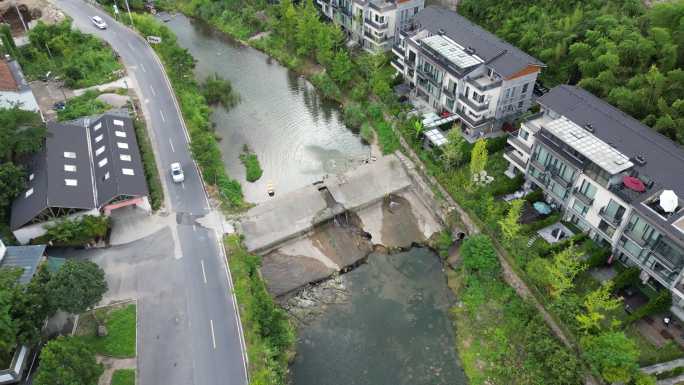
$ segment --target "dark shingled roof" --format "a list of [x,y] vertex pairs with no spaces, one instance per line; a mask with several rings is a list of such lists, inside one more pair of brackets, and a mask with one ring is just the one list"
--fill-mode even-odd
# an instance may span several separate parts
[[[669,233],[684,241],[684,235],[669,225],[684,216],[681,212],[665,220],[661,217],[639,203],[648,200],[663,189],[673,189],[680,199],[684,199],[684,149],[667,138],[599,98],[576,86],[562,85],[554,88],[537,100],[540,105],[566,117],[582,127],[590,123],[594,130],[593,135],[612,146],[625,155],[631,158],[635,169],[641,176],[646,176],[655,182],[654,186],[646,192],[634,195],[632,203],[637,211],[653,220]],[[643,166],[634,162],[634,157],[642,155],[646,162]]]
[[[48,207],[54,207],[89,210],[102,207],[118,196],[146,196],[148,192],[139,151],[131,118],[106,114],[86,127],[72,123],[49,122],[47,126],[48,131],[44,150],[34,156],[29,167],[33,179],[28,181],[27,191],[33,190],[28,197],[25,191],[12,203],[11,229],[21,228]],[[134,175],[125,175],[122,169],[130,169]],[[67,180],[76,180],[75,186],[65,184]],[[65,153],[75,153],[75,158],[65,157]],[[106,164],[100,162],[106,157]]]
[[429,6],[420,11],[416,17],[416,21],[422,27],[437,35],[441,29],[445,35],[460,45],[466,48],[470,47],[474,50],[474,54],[481,58],[503,78],[507,78],[526,68],[529,64],[544,66],[542,62],[478,26],[457,13],[438,6]]
[[40,262],[45,253],[46,245],[33,245],[31,246],[7,246],[5,255],[0,262],[0,268],[19,268],[23,269],[23,273],[19,278],[19,283],[24,284],[29,283],[35,273]]

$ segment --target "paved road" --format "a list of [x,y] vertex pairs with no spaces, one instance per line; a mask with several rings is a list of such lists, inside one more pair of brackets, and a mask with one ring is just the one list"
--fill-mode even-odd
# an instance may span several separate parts
[[[210,209],[199,175],[190,156],[185,130],[171,90],[153,51],[137,34],[119,24],[103,12],[80,0],[54,0],[56,4],[74,19],[74,25],[82,31],[94,34],[109,42],[121,57],[134,84],[150,129],[158,160],[165,172],[169,164],[176,161],[181,162],[185,172],[185,183],[172,184],[167,171],[161,175],[167,191],[167,210],[177,218],[171,232],[174,245],[161,263],[159,269],[146,269],[141,254],[140,267],[134,269],[134,276],[128,278],[136,292],[139,310],[138,361],[140,385],[181,385],[242,385],[247,383],[239,326],[225,263],[215,232],[195,224],[194,220],[207,214]],[[98,30],[91,24],[88,17],[96,14],[102,16],[110,27],[105,31]],[[163,246],[155,242],[148,244],[150,250]]]

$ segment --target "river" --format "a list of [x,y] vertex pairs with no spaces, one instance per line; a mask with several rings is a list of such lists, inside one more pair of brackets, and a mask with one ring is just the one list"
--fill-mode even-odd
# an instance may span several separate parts
[[[362,143],[359,135],[348,130],[342,122],[339,108],[333,103],[323,100],[308,81],[259,51],[249,47],[245,47],[199,23],[195,23],[182,16],[176,16],[166,24],[176,33],[180,45],[187,48],[197,60],[196,73],[198,80],[215,73],[230,81],[242,100],[236,107],[228,111],[220,107],[214,109],[212,120],[222,140],[220,144],[226,167],[230,175],[241,182],[246,199],[255,203],[268,199],[266,184],[272,183],[277,194],[282,194],[319,180],[326,174],[338,173],[369,156],[370,147]],[[245,182],[245,169],[238,158],[245,144],[256,153],[264,171],[262,178],[255,183]]]
[[[325,313],[298,330],[297,356],[292,366],[292,381],[294,385],[442,385],[462,385],[467,383],[455,352],[453,330],[448,315],[448,308],[454,304],[438,257],[428,249],[414,248],[406,252],[390,255],[370,255],[367,263],[342,276],[351,294],[348,303],[331,305]],[[215,72],[230,81],[241,96],[241,103],[230,111],[220,108],[215,109],[212,119],[220,136],[225,165],[230,174],[241,181],[247,200],[257,203],[266,199],[266,183],[272,182],[279,195],[320,179],[324,175],[342,171],[369,155],[369,147],[361,143],[359,136],[347,129],[341,121],[339,107],[321,99],[310,83],[257,50],[242,46],[200,24],[178,15],[166,24],[176,33],[180,45],[187,48],[197,60],[196,75],[201,79]],[[256,152],[264,169],[264,176],[256,184],[244,181],[244,170],[238,158],[245,143]]]

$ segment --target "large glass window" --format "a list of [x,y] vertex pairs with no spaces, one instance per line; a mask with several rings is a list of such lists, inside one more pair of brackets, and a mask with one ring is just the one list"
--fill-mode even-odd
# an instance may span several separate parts
[[579,190],[580,193],[591,199],[593,199],[597,191],[597,188],[592,184],[585,179],[586,180],[583,180]]
[[657,241],[661,234],[645,221],[637,215],[633,215],[630,219],[627,229],[628,233],[632,239],[645,244],[653,244]]
[[585,216],[588,211],[588,207],[585,205],[580,201],[576,199],[575,200],[573,205],[573,209],[579,214],[583,217],[585,217]]
[[615,201],[611,199],[609,203],[604,210],[604,215],[609,218],[614,218],[618,222],[621,220],[625,212],[625,208],[619,204]]

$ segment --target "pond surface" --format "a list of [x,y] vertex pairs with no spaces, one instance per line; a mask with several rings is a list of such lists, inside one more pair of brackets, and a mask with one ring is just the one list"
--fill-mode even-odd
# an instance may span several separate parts
[[[428,249],[414,248],[407,252],[391,255],[372,255],[366,264],[344,275],[351,294],[349,303],[333,305],[310,325],[300,328],[296,359],[292,367],[292,380],[295,385],[460,385],[467,384],[455,351],[453,331],[447,310],[453,304],[439,258]],[[189,50],[198,61],[196,71],[199,79],[215,73],[230,80],[241,97],[241,104],[229,111],[216,107],[212,119],[221,138],[221,146],[225,164],[230,175],[241,180],[247,200],[258,202],[267,199],[266,184],[272,182],[278,195],[293,190],[320,179],[323,175],[341,172],[368,156],[370,148],[362,143],[358,135],[347,129],[341,121],[339,107],[321,99],[310,83],[258,51],[238,44],[183,16],[177,16],[166,23],[176,34],[181,45]],[[245,144],[258,154],[265,174],[257,183],[247,183],[244,178],[244,169],[238,158]]]
[[[179,15],[170,20],[167,24],[176,34],[180,45],[188,49],[197,60],[196,73],[198,80],[215,73],[230,81],[241,97],[241,103],[229,111],[219,107],[214,109],[212,119],[219,134],[223,139],[220,144],[226,167],[230,175],[242,182],[243,190],[248,201],[259,202],[268,199],[266,185],[271,182],[279,195],[319,180],[326,174],[332,174],[344,171],[369,156],[370,147],[362,143],[358,134],[351,132],[342,122],[339,108],[336,104],[323,100],[309,82],[259,51],[249,47],[245,47],[208,28],[203,24]],[[245,144],[257,154],[264,171],[262,178],[255,183],[245,182],[245,169],[238,158]]]
[[371,255],[367,263],[342,276],[352,298],[349,303],[333,305],[312,323],[300,329],[296,357],[292,369],[294,385],[459,385],[467,383],[454,348],[455,344],[448,310],[453,304],[438,255],[425,248],[414,248],[406,252],[390,255]]

